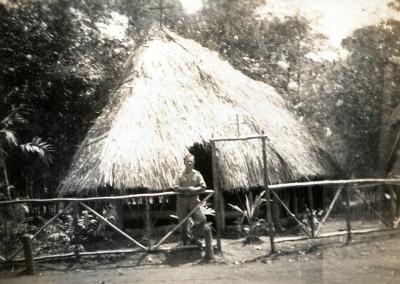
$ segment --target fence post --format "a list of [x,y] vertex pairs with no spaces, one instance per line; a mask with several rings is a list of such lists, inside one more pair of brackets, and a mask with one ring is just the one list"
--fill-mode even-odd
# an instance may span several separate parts
[[[219,204],[220,222],[221,233],[222,232],[226,231],[226,226],[225,209],[225,205],[224,200],[223,189],[222,189],[218,187],[218,200]],[[218,171],[217,172],[218,174]]]
[[351,225],[351,220],[350,203],[350,199],[349,188],[347,187],[345,187],[344,191],[346,207],[346,216],[347,234],[347,239],[346,243],[348,244],[352,242]]
[[206,259],[210,260],[214,260],[214,253],[212,241],[212,232],[210,227],[208,227],[205,231],[205,236],[206,254]]
[[6,262],[8,261],[9,253],[8,254],[9,248],[9,237],[7,220],[7,216],[6,212],[8,211],[8,205],[5,205],[2,209],[3,224],[4,228],[4,254]]
[[215,212],[216,229],[217,241],[217,248],[218,252],[222,252],[221,239],[221,208],[219,198],[220,196],[219,191],[219,187],[217,173],[216,149],[215,141],[211,140],[212,165],[212,171],[214,188],[214,192],[213,196]]
[[23,243],[25,259],[26,267],[26,273],[30,275],[34,275],[36,272],[35,265],[33,257],[31,241],[33,236],[29,234],[25,234],[24,236],[23,234]]
[[151,250],[152,250],[151,235],[150,215],[150,210],[149,197],[145,197],[145,220],[146,232],[148,243],[148,249]]
[[74,251],[77,262],[78,261],[80,257],[79,254],[79,245],[80,241],[79,230],[78,217],[79,219],[79,210],[78,203],[79,202],[75,201],[73,207],[73,218],[74,236]]
[[387,184],[383,186],[386,187],[388,189],[390,198],[390,228],[393,229],[394,227],[395,222],[396,218],[397,198],[400,196],[396,196],[395,190],[394,189],[394,185]]
[[309,217],[310,219],[311,235],[313,239],[315,236],[314,215],[314,202],[312,189],[311,185],[309,188],[308,186],[308,190],[309,208],[310,212]]
[[275,253],[276,252],[275,248],[274,239],[274,225],[272,220],[272,216],[271,199],[270,189],[268,185],[268,178],[267,165],[266,144],[266,139],[265,135],[262,139],[263,160],[264,178],[264,186],[266,193],[266,199],[267,211],[266,209],[267,220],[269,227],[269,233],[271,250],[271,254]]

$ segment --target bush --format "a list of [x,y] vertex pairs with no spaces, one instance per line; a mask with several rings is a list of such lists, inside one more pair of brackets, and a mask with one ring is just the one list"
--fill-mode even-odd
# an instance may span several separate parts
[[247,241],[250,242],[259,240],[258,236],[260,232],[265,229],[265,220],[257,217],[259,209],[264,202],[266,201],[263,197],[266,191],[264,191],[257,195],[254,199],[251,192],[246,196],[245,209],[242,209],[236,205],[228,204],[230,206],[235,210],[241,214],[241,217],[237,224],[238,226],[238,231],[245,236]]

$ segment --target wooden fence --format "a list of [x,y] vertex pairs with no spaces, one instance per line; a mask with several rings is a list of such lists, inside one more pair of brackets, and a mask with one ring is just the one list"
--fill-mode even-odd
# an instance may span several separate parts
[[[364,233],[374,231],[374,230],[359,231],[351,229],[350,202],[350,194],[354,193],[371,211],[378,218],[390,229],[394,229],[393,226],[394,221],[397,216],[391,216],[390,220],[386,219],[372,207],[366,199],[360,194],[360,190],[377,186],[396,185],[400,185],[400,179],[373,179],[331,180],[308,182],[291,183],[271,185],[268,184],[268,170],[267,160],[266,143],[269,138],[263,131],[262,135],[254,135],[243,137],[228,137],[211,139],[212,166],[214,182],[214,187],[216,199],[215,205],[221,215],[217,218],[217,222],[221,228],[225,229],[225,219],[223,194],[219,188],[218,175],[218,159],[216,145],[219,142],[255,140],[261,140],[262,146],[262,159],[264,178],[263,176],[266,202],[266,221],[268,225],[271,253],[276,253],[275,243],[279,242],[305,239],[310,238],[317,238],[347,234],[347,242],[351,242],[353,233]],[[310,228],[306,227],[280,198],[276,191],[291,188],[298,190],[304,190],[306,187],[308,191],[308,200],[310,207]],[[279,204],[297,224],[306,235],[306,237],[288,237],[275,239],[275,229],[272,216],[272,206],[271,197],[273,197]],[[338,187],[334,196],[321,222],[317,228],[314,227],[314,203],[312,191],[315,186],[329,186]],[[346,232],[335,232],[328,234],[321,234],[320,231],[330,214],[340,195],[345,199]]]
[[[358,234],[395,229],[394,224],[399,217],[392,214],[391,210],[389,210],[389,218],[384,216],[384,212],[380,212],[363,196],[362,191],[370,189],[382,190],[383,187],[389,185],[400,185],[400,179],[353,179],[351,180],[334,180],[294,183],[274,185],[269,185],[268,187],[274,197],[285,210],[288,214],[299,226],[306,235],[301,236],[274,238],[274,231],[272,231],[272,242],[276,243],[288,241],[295,241],[313,238],[322,238],[343,235],[347,235],[346,243],[352,242],[352,234]],[[280,199],[277,193],[279,190],[291,188],[295,190],[307,190],[309,202],[309,227],[304,226],[289,209],[287,205]],[[359,201],[366,206],[366,207],[386,228],[377,228],[362,229],[360,230],[352,229],[351,208],[350,196],[354,196]],[[314,223],[315,217],[315,212],[313,206],[313,200],[312,189],[317,186],[324,186],[325,190],[329,189],[326,186],[330,186],[335,192],[331,201],[320,221],[316,227]],[[344,203],[346,230],[342,231],[336,231],[322,234],[321,230],[330,216],[335,205],[337,204],[340,196]]]
[[[180,222],[163,237],[154,244],[150,241],[152,233],[150,224],[151,208],[149,197],[178,195],[178,193],[172,192],[137,194],[121,196],[105,197],[77,198],[33,199],[6,201],[0,202],[0,208],[3,212],[15,204],[42,203],[58,203],[62,202],[67,205],[50,219],[33,234],[32,238],[36,238],[42,231],[66,211],[72,211],[74,232],[74,251],[69,253],[39,256],[33,258],[36,260],[51,259],[69,257],[79,258],[80,256],[99,255],[113,253],[148,252],[171,250],[171,248],[159,248],[163,243],[189,218],[198,207],[204,205],[208,199],[214,195],[214,190],[207,190],[202,193],[206,195],[195,209],[190,212],[185,219]],[[300,236],[276,237],[271,214],[271,201],[267,207],[267,220],[271,220],[268,225],[271,249],[270,253],[275,253],[275,244],[282,242],[323,238],[342,235],[347,235],[347,242],[351,242],[353,234],[359,234],[387,230],[394,230],[393,221],[400,216],[385,217],[365,199],[361,193],[363,190],[386,185],[400,185],[400,179],[355,179],[351,180],[335,180],[267,185],[266,186],[271,195],[297,224],[304,234]],[[91,202],[103,202],[134,199],[132,198],[145,198],[145,230],[148,237],[146,243],[136,240],[113,224],[86,203]],[[89,211],[134,245],[137,248],[92,251],[88,252],[80,251],[80,235],[78,225],[79,208]],[[310,226],[305,226],[279,197],[277,191],[289,188],[296,190],[307,190],[308,194],[310,210]],[[352,222],[350,214],[350,194],[355,197],[367,207],[377,219],[381,221],[385,228],[378,228],[359,230],[352,229]],[[330,186],[330,190],[335,190],[333,197],[318,225],[314,225],[313,195],[312,190],[317,186]],[[346,230],[326,233],[321,233],[322,228],[328,219],[340,197],[344,201]],[[217,245],[218,251],[222,252],[221,239],[221,213],[218,205],[219,199],[214,197]],[[23,249],[22,245],[4,256],[0,256],[0,262],[5,263],[23,261],[23,257],[17,257]]]
[[[95,255],[114,253],[143,252],[152,252],[172,249],[159,247],[176,231],[183,225],[200,206],[204,206],[209,198],[213,196],[214,190],[205,190],[199,194],[205,196],[197,206],[182,220],[171,230],[156,243],[152,244],[152,235],[150,223],[151,209],[149,199],[154,197],[179,195],[181,193],[171,192],[137,194],[107,197],[73,198],[34,199],[25,199],[0,202],[0,213],[10,209],[12,205],[19,204],[46,203],[64,203],[67,205],[55,215],[44,223],[33,235],[32,239],[36,238],[41,232],[65,212],[72,210],[74,238],[73,242],[74,246],[74,251],[69,253],[49,255],[34,257],[35,260],[52,259],[71,257],[75,256],[78,260],[80,256]],[[124,200],[136,199],[141,198],[145,200],[145,228],[147,239],[147,243],[142,243],[135,239],[112,223],[87,204],[89,202],[102,202]],[[80,208],[89,211],[136,247],[132,249],[102,250],[100,251],[84,252],[80,251],[80,233],[78,221]],[[10,252],[5,240],[5,256],[0,256],[0,262],[6,263],[16,261],[24,261],[25,259],[18,256],[24,247],[22,245]],[[217,249],[221,252],[221,240],[217,238]],[[221,236],[220,229],[217,222],[216,231],[217,229],[217,236]],[[217,218],[219,213],[217,210],[215,213]],[[4,225],[4,229],[7,229],[7,225]]]

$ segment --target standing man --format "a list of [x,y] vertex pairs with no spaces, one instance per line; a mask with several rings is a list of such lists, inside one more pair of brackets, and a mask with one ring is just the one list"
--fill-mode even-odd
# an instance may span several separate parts
[[[184,157],[184,162],[185,168],[183,172],[175,177],[174,186],[175,191],[183,194],[177,195],[177,214],[180,221],[184,219],[200,202],[198,195],[200,192],[206,189],[206,185],[201,173],[193,169],[195,161],[194,156],[189,154]],[[191,243],[199,246],[203,246],[199,238],[208,236],[210,228],[206,224],[206,218],[200,206],[191,216],[194,223],[192,231],[193,235],[190,236],[188,219],[180,228],[181,238],[183,245],[187,245]]]

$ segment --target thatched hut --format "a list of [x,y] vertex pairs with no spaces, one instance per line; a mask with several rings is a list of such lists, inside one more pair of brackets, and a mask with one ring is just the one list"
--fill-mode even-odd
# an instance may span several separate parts
[[[161,31],[153,30],[149,39],[129,60],[125,77],[115,93],[111,94],[110,102],[94,123],[73,159],[70,171],[59,187],[61,194],[82,193],[102,187],[111,187],[116,191],[139,188],[159,191],[169,189],[176,174],[182,170],[182,157],[195,145],[206,148],[211,137],[226,137],[237,136],[238,126],[235,122],[237,117],[241,118],[240,128],[241,134],[260,134],[263,130],[269,138],[267,146],[270,182],[274,183],[308,179],[330,175],[331,168],[319,144],[302,124],[287,108],[284,100],[273,87],[248,77],[234,68],[216,53],[191,40],[187,40],[167,30]],[[263,184],[262,150],[260,141],[217,143],[220,187],[226,189],[255,187]]]

